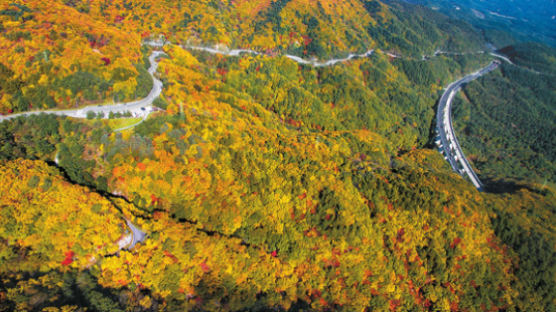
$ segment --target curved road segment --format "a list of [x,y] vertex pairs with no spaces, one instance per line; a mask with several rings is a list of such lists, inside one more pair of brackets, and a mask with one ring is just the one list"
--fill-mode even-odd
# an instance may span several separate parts
[[[148,71],[153,80],[153,87],[147,97],[133,102],[102,106],[93,107],[91,106],[73,110],[45,111],[37,111],[14,114],[6,116],[0,116],[0,122],[22,116],[26,116],[42,114],[52,114],[60,116],[65,116],[79,118],[86,118],[88,113],[92,112],[98,115],[99,113],[103,114],[103,118],[108,118],[110,113],[119,114],[130,113],[136,117],[142,116],[144,121],[152,110],[152,102],[161,94],[163,85],[161,81],[156,78],[154,74],[157,70],[158,64],[155,59],[165,53],[161,51],[155,51],[150,55],[149,60],[151,65]],[[142,242],[146,239],[147,234],[141,230],[126,218],[126,223],[131,232],[131,243],[125,248],[132,249],[138,242]],[[56,156],[56,164],[57,162],[57,154]],[[123,128],[117,130],[123,130]]]
[[439,101],[437,113],[437,126],[436,130],[438,134],[435,141],[445,158],[450,164],[454,171],[463,176],[467,175],[473,184],[479,191],[483,191],[483,185],[473,170],[465,156],[455,135],[452,123],[451,108],[454,97],[463,85],[484,75],[497,68],[500,63],[497,61],[493,61],[488,66],[461,79],[450,84],[446,89]]
[[[153,111],[152,104],[155,99],[161,94],[163,85],[154,75],[157,70],[158,65],[156,58],[166,53],[162,51],[153,51],[149,58],[151,66],[148,71],[153,80],[153,87],[147,97],[136,101],[111,105],[103,105],[83,107],[79,109],[57,110],[33,111],[8,115],[4,116],[0,116],[0,122],[23,116],[27,116],[43,114],[50,114],[78,118],[86,118],[89,113],[94,113],[96,117],[100,113],[104,119],[108,118],[110,113],[117,114],[131,113],[133,117],[143,117],[144,119]],[[352,59],[368,57],[373,54],[374,50],[370,50],[362,54],[349,54],[348,57],[340,59],[332,59],[325,62],[318,62],[314,60],[309,61],[296,56],[287,54],[286,57],[300,64],[321,67],[332,66],[338,63],[348,61]],[[238,56],[244,53],[259,55],[260,53],[252,50],[244,49],[237,49],[225,51],[212,48],[195,46],[181,47],[187,49],[199,50],[214,54],[219,54],[229,56]],[[155,41],[151,41],[143,43],[151,46],[159,48],[163,47],[167,43]],[[116,131],[120,131],[128,128],[123,128]]]
[[[453,130],[451,116],[451,106],[454,95],[458,92],[461,86],[497,68],[499,62],[493,61],[490,65],[449,85],[440,99],[437,114],[437,128],[438,136],[436,142],[453,169],[462,175],[467,173],[472,183],[481,191],[483,186],[466,159],[456,138]],[[135,117],[143,117],[143,121],[153,109],[152,102],[161,94],[163,85],[161,81],[154,76],[158,66],[156,58],[166,53],[162,51],[153,51],[149,58],[151,65],[148,71],[153,80],[153,87],[147,97],[133,102],[108,105],[91,106],[78,109],[37,111],[18,113],[0,117],[0,122],[22,116],[38,115],[43,113],[78,118],[86,118],[89,113],[102,114],[102,118],[108,118],[110,113],[130,113]],[[318,62],[314,60],[306,60],[293,55],[285,55],[290,59],[300,64],[318,67],[332,66],[338,63],[348,61],[355,58],[365,58],[373,54],[374,50],[370,50],[363,54],[349,54],[347,58],[329,60],[325,62]],[[257,55],[261,53],[251,50],[241,49],[224,51],[206,47],[190,46],[184,48],[231,56],[238,56],[243,53],[248,53]],[[128,248],[132,249],[137,242],[141,242],[146,238],[146,234],[126,219],[126,223],[132,232],[132,242]],[[155,47],[162,47],[167,43],[154,41],[144,43]],[[397,56],[388,54],[393,57]]]
[[149,60],[151,65],[148,71],[153,80],[153,87],[147,97],[136,101],[125,103],[120,103],[112,105],[103,105],[83,107],[79,109],[60,110],[35,111],[13,114],[5,116],[0,116],[0,122],[22,116],[38,115],[43,113],[77,118],[86,118],[88,113],[103,114],[103,118],[108,118],[110,113],[116,114],[119,113],[121,114],[130,113],[135,117],[146,117],[152,110],[152,102],[161,94],[163,85],[161,81],[156,78],[154,74],[157,70],[158,64],[155,59],[165,53],[161,51],[155,51],[150,55]]
[[147,234],[140,229],[131,222],[130,220],[126,219],[126,223],[128,227],[132,232],[132,239],[130,244],[127,248],[127,249],[131,249],[138,243],[142,242],[146,239],[147,235]]
[[[356,54],[350,53],[347,57],[343,58],[331,59],[327,61],[323,62],[319,62],[315,60],[307,60],[297,56],[289,54],[285,54],[284,56],[298,63],[298,64],[314,66],[315,67],[325,67],[332,66],[338,63],[345,62],[353,59],[360,58],[365,58],[371,56],[374,52],[374,48],[362,54]],[[270,56],[269,54],[265,54],[249,49],[240,49],[224,50],[208,47],[188,45],[189,46],[182,46],[183,49],[188,49],[207,52],[211,54],[215,54],[229,56],[239,56],[242,54],[265,55]]]

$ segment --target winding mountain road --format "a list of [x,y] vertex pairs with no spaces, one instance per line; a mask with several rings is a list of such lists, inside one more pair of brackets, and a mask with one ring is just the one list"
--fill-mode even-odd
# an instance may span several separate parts
[[439,101],[437,112],[437,130],[438,135],[436,139],[436,143],[446,159],[450,164],[454,171],[462,175],[467,175],[473,184],[479,191],[483,191],[483,185],[470,165],[463,152],[455,134],[452,123],[451,108],[454,97],[463,85],[484,75],[497,68],[499,64],[499,61],[494,61],[484,68],[450,84],[446,89]]
[[[466,174],[477,189],[482,190],[483,185],[469,164],[465,157],[453,130],[451,115],[451,106],[453,98],[463,85],[495,69],[499,66],[499,61],[494,61],[488,66],[449,85],[439,101],[437,116],[437,131],[438,135],[436,142],[447,160],[455,171],[462,175]],[[0,116],[0,122],[22,116],[28,116],[42,114],[49,114],[79,118],[86,118],[88,114],[92,113],[96,116],[100,114],[102,118],[108,118],[110,113],[117,114],[131,113],[133,117],[143,117],[143,122],[153,110],[152,103],[161,93],[163,85],[161,81],[154,76],[158,66],[157,58],[165,53],[161,51],[153,51],[149,57],[150,67],[148,71],[153,80],[153,86],[147,97],[136,101],[111,105],[90,106],[78,109],[60,110],[34,111]],[[286,54],[286,57],[300,64],[318,67],[332,66],[338,63],[357,58],[363,58],[371,56],[376,50],[372,49],[362,54],[356,54],[350,53],[346,58],[337,58],[322,62],[315,60],[307,60],[298,56]],[[262,55],[263,53],[248,49],[240,49],[224,50],[199,46],[182,46],[182,48],[229,56],[238,56],[245,53],[256,55]],[[149,41],[143,43],[160,49],[168,43],[156,41]],[[507,58],[498,54],[490,54],[511,63]],[[396,55],[385,53],[392,57],[399,57]],[[123,130],[136,125],[134,125],[117,130]],[[385,52],[378,50],[381,54]]]
[[[436,142],[447,160],[455,171],[462,175],[467,175],[475,187],[481,192],[484,186],[470,165],[463,152],[454,132],[451,117],[451,106],[455,95],[461,88],[465,84],[480,77],[485,74],[497,68],[500,63],[498,60],[492,62],[486,67],[463,78],[449,85],[440,99],[437,114],[437,130],[438,136]],[[355,58],[360,58],[369,57],[376,50],[372,49],[363,54],[349,54],[348,58],[332,59],[325,62],[319,62],[315,60],[306,60],[297,56],[286,54],[286,57],[300,64],[317,67],[332,66],[338,63],[348,61]],[[262,53],[247,49],[243,49],[223,50],[209,47],[195,46],[186,46],[181,48],[203,51],[213,54],[231,56],[238,56],[245,53],[248,54],[261,55]],[[499,54],[489,53],[494,57],[503,59],[505,61],[511,63],[509,59]],[[378,50],[379,52],[395,58],[400,56]],[[434,55],[445,54],[450,52],[436,51]],[[457,55],[462,55],[466,53],[451,53]],[[485,51],[479,51],[478,53],[485,53]]]
[[[153,87],[146,98],[131,102],[108,105],[89,106],[77,109],[32,111],[0,116],[0,122],[16,118],[21,116],[25,117],[34,115],[47,114],[77,118],[87,118],[88,114],[93,113],[96,118],[100,113],[102,119],[108,119],[110,114],[124,114],[129,113],[134,117],[143,117],[144,120],[153,111],[152,104],[155,99],[161,94],[163,85],[161,81],[155,77],[154,73],[157,71],[158,64],[155,59],[166,53],[160,51],[153,51],[149,57],[149,61],[151,65],[148,71],[153,80]],[[319,62],[315,60],[306,60],[298,56],[286,54],[286,57],[300,64],[318,67],[332,66],[338,63],[348,61],[352,59],[368,57],[374,53],[374,50],[370,50],[362,54],[350,54],[345,58],[332,59],[324,62]],[[253,50],[245,49],[221,50],[209,47],[193,46],[187,46],[181,48],[204,51],[213,54],[217,54],[229,56],[238,56],[242,54],[249,54],[259,55],[263,54]],[[161,48],[168,43],[154,41],[149,41],[144,43],[157,48]],[[129,128],[129,127],[118,129],[120,131]]]
[[[311,60],[307,60],[297,56],[289,54],[285,54],[284,56],[298,63],[303,65],[307,65],[317,67],[323,67],[332,66],[338,63],[345,62],[357,58],[364,58],[368,57],[374,53],[374,48],[362,54],[358,54],[350,53],[347,57],[343,58],[330,59],[330,60],[322,62],[313,59]],[[241,54],[268,55],[268,54],[261,53],[250,49],[237,49],[227,50],[219,49],[208,47],[188,45],[189,46],[182,46],[182,48],[186,49],[202,51],[214,54],[229,56],[240,56]]]
[[[150,67],[148,71],[153,80],[153,86],[148,95],[144,98],[136,101],[111,105],[92,107],[92,106],[71,110],[62,110],[36,111],[14,114],[6,116],[0,116],[0,122],[19,117],[25,117],[33,115],[48,114],[78,118],[85,118],[91,112],[97,115],[102,113],[102,118],[108,118],[110,112],[114,114],[118,113],[122,114],[129,113],[136,117],[144,117],[139,123],[143,122],[148,116],[153,109],[152,106],[153,101],[161,94],[163,85],[161,81],[154,76],[158,66],[156,58],[165,53],[161,51],[154,51],[149,57]],[[133,224],[130,220],[126,219],[126,223],[131,232],[130,236],[119,242],[121,248],[132,249],[137,243],[142,242],[146,239],[147,234]],[[116,130],[119,131],[138,125],[137,124]],[[58,154],[55,159],[58,164]]]
[[107,119],[110,113],[116,114],[119,113],[121,114],[130,113],[135,117],[146,117],[152,110],[152,102],[161,94],[163,85],[161,81],[156,78],[154,74],[157,70],[158,64],[155,59],[165,53],[161,51],[155,51],[149,56],[149,61],[151,65],[148,71],[153,80],[153,87],[149,93],[145,98],[136,101],[125,103],[120,103],[112,105],[103,105],[83,107],[79,109],[59,110],[33,111],[8,115],[4,116],[0,116],[0,122],[1,122],[22,116],[26,117],[27,116],[43,114],[50,114],[78,118],[86,118],[89,113],[94,113],[95,115],[102,114],[102,118]]
[[132,236],[130,245],[125,248],[130,249],[131,249],[138,243],[142,242],[146,239],[147,235],[147,234],[140,229],[131,222],[130,220],[126,219],[126,223],[128,227],[131,231]]

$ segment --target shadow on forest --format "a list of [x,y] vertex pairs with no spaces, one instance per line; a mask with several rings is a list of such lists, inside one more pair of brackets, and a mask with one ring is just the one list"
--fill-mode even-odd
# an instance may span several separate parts
[[496,194],[511,194],[523,189],[527,190],[534,193],[540,194],[544,193],[541,190],[533,188],[527,185],[521,184],[517,182],[508,180],[497,180],[493,179],[483,178],[482,181],[484,183],[486,192]]
[[[25,287],[23,291],[14,293],[10,298],[0,301],[0,311],[16,311],[18,303],[27,303],[32,311],[41,311],[49,307],[60,307],[68,305],[84,308],[88,310],[102,312],[119,312],[128,311],[145,312],[164,311],[183,311],[187,305],[191,310],[200,312],[205,311],[203,303],[219,307],[224,310],[230,311],[253,312],[271,311],[284,312],[311,311],[312,307],[309,303],[300,299],[292,304],[287,310],[280,306],[268,302],[266,293],[256,293],[256,289],[250,288],[238,289],[239,285],[233,283],[229,284],[224,281],[217,281],[201,280],[199,285],[195,286],[195,292],[201,296],[182,300],[170,299],[166,302],[149,289],[135,286],[119,288],[106,288],[99,284],[97,277],[89,271],[81,271],[73,270],[64,272],[56,270],[47,272],[15,272],[0,274],[0,291],[5,292],[21,287]],[[221,297],[224,292],[234,296],[251,298],[252,302],[245,308],[237,310],[229,306],[230,301],[237,302],[236,298],[227,296]],[[61,283],[51,287],[30,281],[33,280],[40,280],[44,276]],[[142,306],[140,300],[147,296],[151,298],[151,306]],[[187,303],[193,303],[193,307]]]
[[[14,292],[11,298],[0,301],[0,311],[16,311],[18,303],[27,303],[31,311],[42,311],[46,308],[53,307],[73,306],[85,308],[89,310],[103,312],[107,311],[116,312],[122,312],[131,306],[137,311],[156,311],[162,302],[153,298],[150,309],[142,309],[138,303],[145,296],[153,296],[150,290],[136,288],[132,290],[126,288],[122,289],[106,288],[99,284],[97,278],[88,271],[79,271],[73,270],[64,272],[56,270],[45,272],[12,272],[0,274],[2,281],[0,285],[0,291],[6,292],[15,289],[23,289],[23,291]],[[33,282],[42,278],[47,278],[58,283],[55,285],[49,285]]]

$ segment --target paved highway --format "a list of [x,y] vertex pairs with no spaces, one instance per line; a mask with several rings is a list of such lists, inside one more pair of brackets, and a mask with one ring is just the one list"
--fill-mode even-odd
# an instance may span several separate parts
[[131,222],[130,220],[126,219],[126,223],[128,227],[132,232],[132,237],[130,245],[126,247],[128,249],[132,249],[137,243],[142,242],[146,239],[147,235],[147,234],[140,229]]
[[153,87],[149,93],[145,98],[136,101],[125,103],[120,103],[112,105],[106,105],[90,106],[78,109],[60,110],[35,111],[13,114],[5,116],[0,116],[0,122],[22,116],[28,116],[42,114],[42,113],[79,118],[86,118],[88,113],[103,114],[103,118],[108,118],[110,113],[116,114],[117,113],[123,114],[130,113],[135,117],[144,117],[152,111],[152,102],[161,94],[163,85],[161,81],[156,78],[154,74],[157,70],[158,64],[155,59],[165,53],[161,51],[155,51],[150,55],[149,60],[151,65],[148,71],[153,80]]
[[[453,99],[455,95],[463,85],[497,68],[500,61],[493,61],[486,67],[463,78],[449,85],[439,101],[437,116],[437,129],[438,135],[437,142],[445,157],[455,171],[462,175],[467,174],[474,186],[481,191],[483,190],[483,185],[468,162],[460,146],[453,129],[451,117],[451,107]],[[318,62],[314,60],[306,60],[296,56],[286,54],[285,56],[300,64],[308,65],[316,67],[332,66],[340,62],[344,62],[356,58],[368,57],[374,53],[374,49],[360,55],[350,54],[347,58],[339,59],[334,59],[324,62]],[[244,49],[226,50],[221,50],[209,47],[193,46],[186,46],[185,48],[207,52],[213,54],[217,54],[231,56],[237,56],[244,53],[258,55],[262,53],[251,50]],[[378,50],[378,51],[395,58],[399,56]],[[499,55],[492,55],[496,57],[502,57]],[[437,51],[436,55],[442,52]],[[479,52],[484,54],[484,51]]]
[[473,184],[479,191],[483,191],[483,185],[473,170],[465,156],[455,135],[452,123],[451,108],[454,97],[464,84],[476,79],[498,67],[499,61],[493,61],[488,66],[461,79],[450,84],[446,89],[439,101],[437,112],[437,130],[438,135],[436,139],[436,143],[446,159],[450,164],[453,169],[461,175],[467,175]]
[[[128,112],[137,117],[143,117],[141,122],[145,120],[149,113],[153,110],[152,106],[152,102],[161,94],[163,85],[161,81],[156,78],[154,74],[157,70],[158,64],[155,59],[165,53],[160,51],[155,51],[150,55],[149,60],[151,65],[148,71],[153,80],[153,87],[149,93],[145,98],[136,101],[111,105],[91,107],[93,106],[72,110],[46,111],[38,111],[21,113],[4,116],[0,116],[0,122],[22,116],[26,116],[37,115],[42,113],[79,118],[86,118],[88,113],[92,112],[96,114],[102,113],[104,118],[108,118],[110,113],[118,113],[123,114]],[[119,242],[121,248],[131,249],[139,242],[143,242],[146,238],[147,234],[142,231],[126,218],[127,227],[131,230],[131,236]],[[117,130],[120,131],[131,127],[122,128]],[[56,155],[56,163],[58,163],[57,159],[59,155]]]
[[[451,107],[453,98],[463,85],[495,69],[499,66],[499,61],[494,61],[488,66],[449,85],[439,101],[437,116],[437,131],[438,135],[436,142],[447,160],[455,171],[462,175],[466,174],[477,189],[482,190],[483,185],[469,164],[465,157],[453,130],[451,115]],[[146,118],[153,109],[152,102],[161,94],[163,85],[154,75],[157,70],[158,64],[155,59],[165,53],[161,51],[155,51],[148,57],[151,65],[148,71],[153,80],[153,87],[147,97],[133,102],[108,105],[91,106],[78,109],[62,110],[36,111],[0,116],[0,122],[21,116],[37,115],[42,113],[79,118],[86,118],[89,113],[102,114],[102,118],[108,118],[110,113],[119,114],[131,113],[135,117],[141,117]],[[375,50],[370,50],[363,54],[349,54],[347,58],[333,59],[323,62],[319,62],[315,60],[306,60],[294,55],[284,55],[298,63],[317,67],[330,66],[356,58],[368,57],[373,54]],[[258,55],[262,53],[247,49],[221,50],[207,47],[193,46],[188,46],[184,48],[204,51],[209,53],[236,56],[245,53]],[[159,48],[165,46],[165,42],[152,41],[144,43]],[[497,57],[502,56],[492,54]]]
[[[284,56],[300,64],[312,66],[317,67],[323,67],[332,66],[338,63],[345,62],[357,58],[364,58],[368,57],[374,53],[374,50],[369,50],[362,54],[356,54],[350,53],[347,57],[343,58],[331,59],[327,61],[321,62],[314,59],[308,60],[302,58],[294,55],[286,54]],[[248,49],[239,49],[225,50],[208,47],[188,45],[189,46],[182,46],[182,48],[186,49],[202,51],[207,52],[211,54],[215,54],[229,56],[238,56],[244,54],[263,55],[263,53]]]
[[[33,111],[8,115],[4,116],[0,116],[0,122],[23,116],[27,116],[43,114],[50,114],[78,118],[87,118],[88,113],[94,113],[97,117],[100,113],[102,118],[107,119],[110,113],[117,114],[131,113],[133,117],[143,117],[144,119],[153,111],[152,102],[161,94],[163,85],[154,75],[157,70],[158,64],[155,59],[165,53],[161,51],[155,51],[150,55],[149,60],[151,65],[148,71],[153,80],[153,87],[147,97],[136,101],[125,103],[121,103],[110,105],[87,106],[79,109],[57,110]],[[323,62],[319,62],[315,60],[306,60],[297,56],[286,54],[285,56],[298,63],[311,66],[318,67],[332,66],[338,63],[347,61],[352,59],[368,57],[373,54],[374,50],[370,50],[362,54],[349,54],[347,58],[333,59]],[[230,56],[238,56],[244,53],[259,55],[260,53],[252,50],[244,49],[222,50],[207,47],[195,46],[188,46],[183,48],[204,51],[213,54],[218,54]],[[168,43],[156,41],[149,41],[143,43],[155,47],[160,48]]]

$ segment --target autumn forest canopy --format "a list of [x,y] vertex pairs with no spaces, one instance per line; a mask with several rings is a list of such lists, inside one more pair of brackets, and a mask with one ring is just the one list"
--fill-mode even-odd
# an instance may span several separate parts
[[[0,6],[0,311],[551,311],[556,304],[556,85],[556,50],[541,43],[522,42],[497,28],[491,31],[420,6],[399,1],[339,0],[191,0],[4,0]],[[496,70],[464,86],[454,99],[454,128],[463,149],[486,188],[480,193],[467,179],[453,171],[435,145],[437,102],[448,84],[491,63],[493,51],[508,57]],[[64,111],[100,109],[148,98],[160,80],[163,90],[144,113],[88,113],[79,118],[63,116]],[[322,62],[367,53],[329,66],[304,65],[291,56]],[[148,235],[131,249],[132,223]],[[252,52],[230,55],[211,53],[193,47],[219,50],[244,49]],[[154,61],[158,66],[150,73],[152,51],[163,51]],[[37,113],[4,120],[4,116],[32,111]]]

